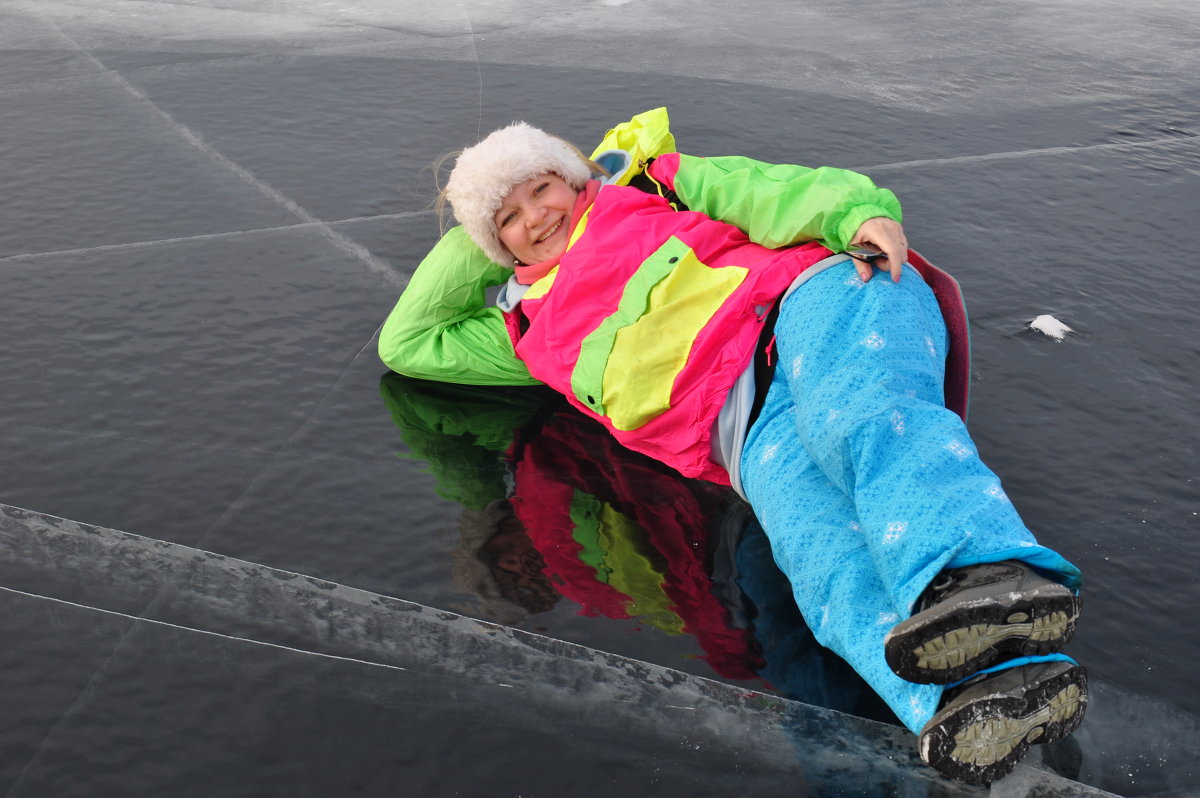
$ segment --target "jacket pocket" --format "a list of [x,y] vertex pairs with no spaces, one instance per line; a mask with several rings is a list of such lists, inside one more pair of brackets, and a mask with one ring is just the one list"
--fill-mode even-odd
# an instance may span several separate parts
[[674,382],[687,363],[688,357],[698,336],[732,293],[742,284],[749,270],[738,266],[711,268],[702,263],[684,242],[672,236],[643,263],[626,284],[617,309],[583,340],[570,382],[575,398],[594,411],[609,418],[616,430],[635,430],[670,408]]

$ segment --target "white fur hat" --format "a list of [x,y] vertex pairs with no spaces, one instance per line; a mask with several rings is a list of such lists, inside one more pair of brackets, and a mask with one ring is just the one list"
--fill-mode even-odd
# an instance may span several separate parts
[[518,122],[497,130],[460,154],[446,184],[445,193],[455,216],[475,243],[496,263],[511,266],[513,257],[499,240],[493,216],[514,185],[549,172],[557,174],[575,190],[580,190],[591,176],[591,168],[577,149],[565,141],[523,122]]

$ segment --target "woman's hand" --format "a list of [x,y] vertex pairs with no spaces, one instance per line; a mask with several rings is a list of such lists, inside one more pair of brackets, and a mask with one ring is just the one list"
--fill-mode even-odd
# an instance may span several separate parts
[[[902,266],[907,257],[908,244],[902,226],[898,222],[886,217],[874,217],[862,223],[850,242],[852,246],[868,245],[882,252],[885,257],[881,260],[885,262],[894,282],[899,282]],[[871,264],[858,258],[852,258],[860,278],[865,282],[871,278],[874,268]]]

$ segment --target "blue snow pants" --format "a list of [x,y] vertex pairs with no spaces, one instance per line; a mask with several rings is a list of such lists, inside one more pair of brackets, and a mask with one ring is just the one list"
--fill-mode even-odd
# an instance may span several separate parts
[[1009,559],[1023,560],[1077,590],[1081,578],[1077,567],[1035,541],[1003,491],[999,479],[981,461],[961,419],[943,406],[943,382],[948,336],[933,292],[908,265],[899,284],[882,271],[864,284],[848,260],[817,273],[784,299],[775,330],[778,364],[760,415],[749,431],[742,457],[742,486],[768,536],[776,562],[790,580],[798,606],[818,641],[847,660],[913,732],[919,731],[936,710],[944,687],[909,683],[892,673],[884,658],[884,637],[897,622],[908,617],[919,594],[942,569]]

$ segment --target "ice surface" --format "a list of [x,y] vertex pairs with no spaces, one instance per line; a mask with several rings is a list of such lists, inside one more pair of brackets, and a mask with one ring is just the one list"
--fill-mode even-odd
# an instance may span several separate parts
[[[462,685],[463,690],[512,690],[526,713],[570,718],[593,730],[617,730],[631,739],[677,740],[698,750],[737,755],[739,766],[760,774],[740,784],[743,790],[767,769],[774,774],[787,773],[811,789],[847,792],[892,789],[929,795],[975,795],[978,790],[942,781],[917,759],[910,734],[901,729],[687,675],[662,666],[637,661],[341,585],[185,547],[0,505],[0,599],[35,604],[38,613],[92,612],[96,624],[122,623],[111,658],[143,649],[142,635],[173,637],[182,657],[206,657],[231,641],[309,657],[314,670],[331,660],[413,675],[429,690]],[[1020,795],[1098,795],[1105,794],[1023,765],[1019,771]],[[338,686],[356,697],[379,700],[372,681]],[[86,701],[67,713],[88,714]],[[171,646],[152,655],[171,659]]]
[[[414,58],[433,57],[556,68],[586,65],[595,69],[722,79],[783,89],[801,88],[943,113],[994,106],[1042,107],[1086,96],[1118,96],[1161,86],[1162,73],[1195,74],[1200,58],[1192,44],[1197,11],[1187,0],[1152,0],[1134,5],[1116,0],[955,4],[932,0],[901,5],[767,0],[735,13],[723,6],[683,0],[560,3],[549,0],[470,0],[444,4],[302,0],[282,2],[169,2],[22,0],[7,5],[51,23],[86,50],[111,49],[232,50],[265,43],[272,49],[338,49]],[[87,25],[79,24],[79,8],[87,8]]]
[[[467,744],[477,755],[449,787],[429,765],[427,795],[468,793],[479,773],[554,770],[506,733],[506,715],[551,756],[571,757],[588,729],[611,732],[593,762],[569,760],[599,794],[647,792],[656,768],[673,784],[663,795],[805,794],[804,778],[827,791],[876,795],[871,778],[921,794],[952,790],[913,766],[907,738],[861,723],[612,654],[648,633],[590,626],[567,610],[533,619],[547,634],[526,635],[429,609],[460,606],[445,566],[460,509],[436,498],[433,478],[406,454],[380,404],[371,335],[437,231],[428,211],[432,159],[519,115],[583,142],[635,112],[666,103],[688,150],[864,168],[901,195],[913,243],[961,280],[970,305],[974,354],[973,434],[1031,527],[1085,570],[1087,614],[1070,652],[1091,668],[1096,686],[1089,719],[1070,745],[1047,750],[1047,765],[1123,795],[1196,794],[1193,676],[1200,649],[1179,625],[1197,605],[1196,463],[1194,309],[1200,301],[1191,266],[1171,253],[1198,249],[1200,7],[1190,0],[861,3],[759,0],[735,9],[701,0],[467,0],[443,4],[377,0],[10,0],[0,5],[0,170],[12,187],[0,196],[0,464],[3,502],[150,536],[138,538],[28,513],[4,523],[5,689],[40,719],[2,727],[0,779],[23,772],[13,796],[92,794],[72,770],[128,795],[115,778],[162,766],[161,794],[185,795],[171,776],[188,772],[198,794],[234,794],[266,767],[251,744],[190,756],[209,732],[170,738],[169,719],[238,685],[247,713],[284,713],[310,696],[419,709],[426,724],[407,739],[432,760]],[[1033,306],[1089,320],[1089,335],[1053,352],[1015,333]],[[340,714],[328,734],[355,740],[338,753],[368,773],[392,753],[369,746],[372,724]],[[114,720],[160,716],[168,731],[126,751],[103,747]],[[994,788],[997,795],[1087,792],[1027,768]],[[217,785],[202,781],[206,758],[246,762]],[[678,714],[696,718],[704,756],[691,758]],[[618,733],[627,726],[655,756],[641,763]],[[285,738],[321,763],[318,727],[307,739]],[[848,772],[832,738],[845,739],[860,775]],[[425,766],[418,755],[387,772],[401,779]],[[648,778],[618,784],[603,764]],[[165,663],[149,690],[140,664]],[[264,720],[261,737],[287,736]],[[439,714],[454,733],[436,735]],[[264,759],[287,760],[283,744]]]

